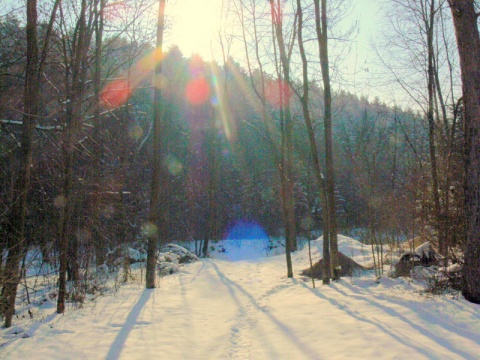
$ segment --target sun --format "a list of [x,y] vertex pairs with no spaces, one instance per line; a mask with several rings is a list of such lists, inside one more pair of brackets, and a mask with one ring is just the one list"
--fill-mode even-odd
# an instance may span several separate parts
[[192,54],[198,54],[207,59],[214,57],[214,53],[218,47],[218,36],[219,31],[222,27],[222,4],[224,0],[174,0],[169,3],[166,11],[171,20],[170,24],[170,28],[166,34],[166,46],[175,45],[179,46],[184,55],[188,57]]

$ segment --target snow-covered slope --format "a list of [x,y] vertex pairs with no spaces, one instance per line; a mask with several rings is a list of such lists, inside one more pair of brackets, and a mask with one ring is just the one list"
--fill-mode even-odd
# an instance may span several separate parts
[[[349,257],[362,266],[368,267],[372,265],[373,261],[371,251],[371,247],[363,244],[355,239],[346,236],[340,235],[338,237],[338,247],[340,252]],[[312,261],[315,262],[323,257],[323,237],[321,237],[315,241],[311,241],[311,247]],[[304,268],[309,267],[308,246],[306,245],[299,251],[293,254],[293,258]]]
[[[148,291],[139,283],[122,286],[116,294],[101,297],[79,309],[60,316],[54,315],[54,308],[48,310],[42,322],[29,324],[18,336],[9,339],[4,332],[2,342],[8,342],[0,348],[0,359],[267,359],[477,359],[480,352],[480,306],[447,296],[431,298],[420,294],[416,284],[399,279],[382,278],[379,284],[371,273],[359,278],[346,278],[329,286],[319,285],[313,290],[310,280],[298,276],[298,271],[308,265],[308,249],[303,249],[293,256],[296,276],[292,279],[286,278],[284,255],[236,261],[215,259],[203,260],[185,266],[180,273],[158,279],[158,288]],[[351,239],[340,237],[340,251],[362,263],[363,256],[368,260],[368,249],[363,253],[361,244]],[[315,259],[321,254],[321,241],[311,243]],[[251,242],[251,250],[259,247]],[[232,254],[234,247],[230,247],[228,254]],[[245,248],[242,257],[249,253]],[[22,339],[22,333],[30,336]]]

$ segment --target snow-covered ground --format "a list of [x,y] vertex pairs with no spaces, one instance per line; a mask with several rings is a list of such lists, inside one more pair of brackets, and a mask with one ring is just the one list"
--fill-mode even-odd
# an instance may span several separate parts
[[[293,279],[287,279],[284,255],[258,257],[264,247],[252,240],[245,242],[223,242],[224,252],[212,252],[212,259],[202,260],[182,267],[180,273],[158,279],[158,288],[147,291],[139,281],[121,286],[115,294],[106,294],[74,311],[69,311],[64,315],[55,315],[55,307],[46,305],[43,318],[20,322],[23,328],[17,328],[18,336],[11,335],[12,330],[2,330],[0,359],[273,359],[480,359],[480,306],[469,303],[457,296],[448,295],[429,297],[420,293],[421,285],[400,278],[395,280],[384,277],[378,282],[370,271],[360,277],[346,278],[329,286],[322,286],[319,282],[314,290],[310,280],[298,274],[309,265],[307,249],[293,255],[295,274]],[[352,239],[340,237],[340,250],[363,265],[371,261],[370,250]],[[317,241],[311,245],[316,261],[322,245]]]

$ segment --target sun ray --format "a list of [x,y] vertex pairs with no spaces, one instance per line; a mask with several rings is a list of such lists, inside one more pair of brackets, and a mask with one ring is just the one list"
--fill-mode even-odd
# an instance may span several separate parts
[[232,120],[231,112],[229,109],[229,105],[226,99],[227,94],[225,94],[226,88],[222,90],[220,87],[219,76],[220,78],[219,70],[218,66],[211,65],[210,67],[212,72],[212,82],[217,101],[216,102],[216,107],[219,113],[220,118],[223,130],[226,137],[228,141],[232,141]]
[[[253,95],[253,91],[251,89],[251,84],[250,86],[244,76],[239,72],[239,68],[234,64],[228,62],[229,69],[235,81],[238,85],[240,89],[243,93],[247,100],[257,112],[259,114],[261,111],[258,110],[258,106],[264,106],[261,104],[259,105],[260,102],[258,98]],[[275,127],[271,121],[267,121],[265,125],[265,130],[269,135],[270,138],[274,137],[279,134],[279,130],[275,128]],[[275,143],[271,144],[275,146]]]
[[[152,74],[156,65],[162,61],[165,55],[160,49],[156,49],[138,61],[135,64],[130,71],[130,76],[117,78],[106,85],[101,92],[101,102],[104,107],[108,109],[114,109],[126,104],[136,88],[138,88],[145,79]],[[162,78],[160,82],[153,85],[162,87],[166,87],[166,79]]]

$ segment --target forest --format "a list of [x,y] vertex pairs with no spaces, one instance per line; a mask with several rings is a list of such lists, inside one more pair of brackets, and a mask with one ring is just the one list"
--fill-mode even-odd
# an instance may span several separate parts
[[[52,265],[58,276],[58,313],[64,312],[69,286],[79,281],[88,267],[102,266],[112,251],[125,251],[132,243],[143,243],[148,250],[146,286],[155,287],[156,249],[163,244],[180,241],[195,241],[198,256],[208,257],[211,244],[226,239],[230,229],[239,222],[261,228],[267,236],[284,238],[288,277],[292,276],[290,255],[297,250],[297,241],[323,235],[324,283],[339,279],[337,234],[355,234],[361,242],[378,248],[416,238],[435,244],[443,265],[463,265],[462,292],[466,299],[480,304],[479,184],[480,62],[477,3],[472,0],[384,0],[384,28],[370,52],[375,55],[375,68],[353,68],[348,60],[357,31],[349,0],[223,1],[221,13],[225,20],[215,40],[219,50],[215,59],[206,59],[199,54],[184,54],[178,45],[164,46],[165,37],[176,22],[169,15],[170,2],[153,0],[53,0],[45,1],[29,0],[0,10],[0,311],[7,327],[12,326],[17,288],[26,272],[28,251],[38,248],[44,262]],[[372,72],[377,88],[368,93],[368,84],[354,80]],[[378,255],[375,263],[381,276],[382,256]]]

